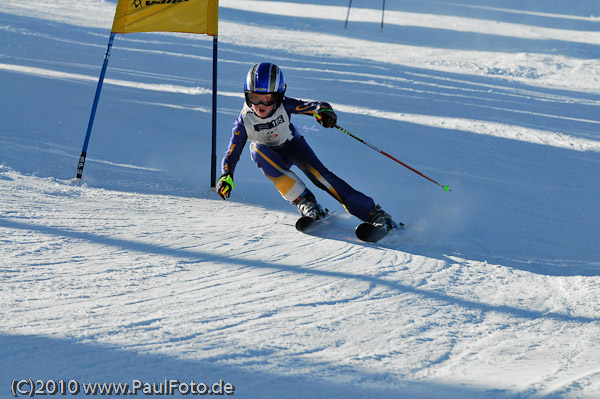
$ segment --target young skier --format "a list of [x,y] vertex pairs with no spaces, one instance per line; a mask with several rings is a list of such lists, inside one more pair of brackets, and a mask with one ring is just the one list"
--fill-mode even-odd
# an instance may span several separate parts
[[290,121],[291,113],[298,114],[314,115],[322,126],[330,129],[336,125],[337,117],[330,104],[318,101],[306,102],[285,96],[286,86],[282,72],[279,67],[271,63],[261,63],[253,66],[248,72],[244,86],[245,104],[234,124],[229,145],[221,164],[222,175],[217,184],[217,194],[224,199],[229,197],[234,186],[233,177],[235,168],[246,142],[250,141],[251,157],[265,176],[272,180],[282,197],[291,202],[302,216],[308,216],[317,220],[327,216],[328,211],[319,204],[314,195],[296,174],[290,170],[293,165],[297,166],[316,186],[327,192],[343,205],[348,212],[362,220],[387,231],[397,228],[398,224],[369,197],[353,188],[326,168],[317,157],[302,135],[298,132]]

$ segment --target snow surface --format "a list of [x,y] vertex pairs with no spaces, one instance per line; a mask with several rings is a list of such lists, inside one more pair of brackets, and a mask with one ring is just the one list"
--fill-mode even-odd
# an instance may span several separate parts
[[212,383],[222,380],[233,384],[238,398],[600,398],[600,17],[598,1],[428,0],[387,2],[382,32],[380,2],[354,0],[346,29],[347,1],[254,1],[224,0],[220,1],[218,157],[225,151],[232,123],[242,104],[241,86],[246,72],[254,62],[271,61],[283,67],[290,97],[331,101],[341,126],[453,189],[447,192],[338,131],[320,128],[311,117],[297,116],[293,119],[324,163],[407,225],[407,230],[375,245],[358,242],[351,233],[357,222],[332,199],[316,189],[319,200],[337,215],[313,235],[298,234],[293,227],[297,215],[253,165],[246,148],[235,175],[237,186],[230,201],[222,201],[209,188],[211,115],[212,39],[205,36],[178,34],[129,34],[116,37],[90,143],[82,185],[72,184],[117,0],[0,0],[0,260],[0,396],[10,397],[12,379],[48,379],[87,382],[160,382],[166,379]]

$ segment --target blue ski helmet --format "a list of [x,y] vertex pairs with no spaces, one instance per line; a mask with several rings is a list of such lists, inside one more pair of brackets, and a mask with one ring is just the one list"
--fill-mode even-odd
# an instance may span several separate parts
[[251,105],[248,99],[248,93],[273,94],[277,94],[277,106],[281,105],[286,88],[283,73],[277,65],[270,63],[262,63],[258,64],[255,64],[248,72],[245,82],[244,89],[247,105],[251,107]]

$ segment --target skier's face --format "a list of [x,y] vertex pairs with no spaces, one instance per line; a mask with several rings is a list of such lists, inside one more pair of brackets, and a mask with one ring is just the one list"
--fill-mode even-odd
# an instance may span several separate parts
[[250,93],[249,96],[249,100],[252,105],[252,108],[256,115],[262,118],[269,116],[273,111],[275,106],[275,102],[274,95],[270,94]]
[[261,104],[259,105],[254,105],[253,103],[252,108],[256,115],[262,118],[268,117],[273,111],[274,109],[274,105],[272,105],[266,106]]

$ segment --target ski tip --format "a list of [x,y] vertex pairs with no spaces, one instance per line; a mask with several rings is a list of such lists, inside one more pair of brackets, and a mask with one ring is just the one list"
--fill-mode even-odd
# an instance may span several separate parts
[[364,222],[356,227],[355,231],[356,237],[365,242],[375,243],[377,242],[388,234],[388,231],[377,227],[370,223]]
[[311,218],[307,216],[303,216],[298,219],[295,224],[296,229],[300,232],[304,232],[312,226],[316,221],[316,220]]

